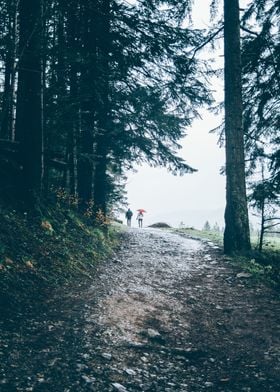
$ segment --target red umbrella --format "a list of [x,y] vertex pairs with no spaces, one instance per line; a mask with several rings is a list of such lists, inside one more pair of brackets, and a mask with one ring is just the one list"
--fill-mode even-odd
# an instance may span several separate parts
[[141,212],[139,213],[143,213],[148,212],[144,209],[138,209],[137,211]]

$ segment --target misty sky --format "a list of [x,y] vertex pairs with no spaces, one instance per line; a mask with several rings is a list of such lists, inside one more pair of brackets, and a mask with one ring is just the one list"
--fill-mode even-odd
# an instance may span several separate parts
[[223,213],[225,202],[225,177],[220,175],[219,171],[224,162],[224,150],[217,147],[217,135],[209,134],[209,130],[220,123],[221,119],[207,113],[204,113],[202,120],[196,120],[191,128],[188,132],[188,136],[182,141],[183,148],[180,155],[184,157],[191,166],[197,168],[198,172],[181,176],[174,176],[168,172],[163,168],[151,168],[146,165],[137,168],[137,173],[132,173],[128,175],[127,191],[128,200],[130,208],[135,211],[139,208],[143,208],[147,210],[147,214],[145,214],[145,224],[149,224],[160,221],[165,221],[177,227],[182,220],[188,226],[194,226],[200,229],[205,222],[206,218],[214,224],[216,220],[222,227],[223,223]]
[[[135,214],[133,218],[133,225],[136,226],[136,210],[141,207],[147,210],[144,221],[144,226],[161,221],[167,222],[173,226],[178,226],[182,221],[187,226],[202,227],[207,219],[212,225],[217,221],[219,225],[223,226],[223,215],[225,204],[225,177],[219,174],[220,169],[224,164],[224,149],[219,148],[216,134],[209,134],[209,131],[220,124],[222,120],[221,116],[215,117],[204,109],[201,113],[202,119],[195,120],[192,125],[187,131],[187,136],[181,141],[182,149],[179,153],[189,165],[198,169],[197,173],[184,175],[183,177],[171,175],[165,168],[151,168],[146,165],[135,167],[138,173],[129,173],[126,187],[129,206]],[[209,6],[210,0],[196,0],[193,17],[196,27],[207,27],[209,20]],[[221,101],[223,94],[222,81],[215,80],[213,86],[216,91],[217,98]],[[222,60],[219,52],[217,57],[220,64]]]

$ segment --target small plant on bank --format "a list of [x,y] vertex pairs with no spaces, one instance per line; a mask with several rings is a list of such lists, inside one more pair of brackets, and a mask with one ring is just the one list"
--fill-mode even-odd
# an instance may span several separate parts
[[109,227],[105,235],[101,226],[92,226],[92,220],[72,209],[68,209],[49,204],[41,207],[43,218],[36,216],[26,216],[22,213],[6,209],[0,210],[0,277],[1,281],[0,292],[0,305],[5,307],[17,303],[23,303],[37,298],[51,288],[57,288],[61,285],[85,281],[95,273],[95,265],[111,253],[117,241],[117,232]]
[[[252,274],[253,277],[275,287],[280,287],[280,267],[279,263],[280,257],[280,248],[275,240],[274,244],[269,244],[260,252],[257,250],[253,250],[244,255],[234,254],[229,258],[235,265],[239,265],[242,269]],[[176,230],[177,232],[195,239],[210,241],[218,245],[222,248],[223,242],[223,236],[222,231],[206,230],[199,230],[192,228],[182,227]]]

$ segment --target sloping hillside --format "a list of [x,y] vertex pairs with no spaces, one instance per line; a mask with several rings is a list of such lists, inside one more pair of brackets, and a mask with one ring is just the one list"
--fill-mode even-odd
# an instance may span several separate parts
[[75,280],[84,280],[93,273],[97,262],[111,251],[115,236],[112,229],[93,228],[90,219],[76,214],[72,211],[55,208],[42,209],[36,216],[2,207],[0,211],[0,277],[1,281],[0,292],[0,308],[1,312],[13,311],[19,306],[24,308],[28,307],[28,303],[45,297],[54,287],[71,283]]

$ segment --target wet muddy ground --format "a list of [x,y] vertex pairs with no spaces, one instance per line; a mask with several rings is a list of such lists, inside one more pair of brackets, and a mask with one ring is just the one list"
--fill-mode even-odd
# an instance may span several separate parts
[[261,391],[280,392],[280,311],[279,300],[276,293],[243,274],[229,263],[218,248],[210,243],[204,243],[168,232],[154,229],[131,229],[124,234],[120,248],[112,258],[99,265],[91,285],[63,288],[57,293],[52,293],[41,306],[1,321],[0,354],[0,391],[50,391],[65,392],[94,391],[98,392],[125,391],[193,392],[200,391]]

